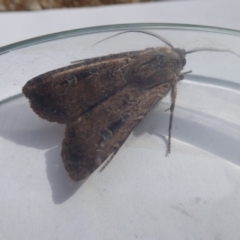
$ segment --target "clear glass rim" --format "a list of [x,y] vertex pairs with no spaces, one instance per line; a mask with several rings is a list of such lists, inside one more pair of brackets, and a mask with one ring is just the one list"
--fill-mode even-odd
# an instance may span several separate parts
[[209,26],[199,25],[186,24],[164,23],[137,23],[133,24],[124,24],[108,25],[92,27],[76,29],[49,34],[25,40],[8,45],[0,47],[0,55],[7,53],[10,51],[14,50],[49,41],[52,41],[69,37],[88,34],[114,31],[118,31],[142,29],[157,29],[182,30],[201,31],[217,33],[231,35],[240,36],[240,31],[238,30]]

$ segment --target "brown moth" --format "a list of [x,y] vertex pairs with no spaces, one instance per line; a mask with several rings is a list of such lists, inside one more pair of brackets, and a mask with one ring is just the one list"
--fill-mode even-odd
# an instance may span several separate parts
[[[171,100],[169,130],[168,152],[170,152],[171,129],[175,102],[177,90],[176,85],[179,80],[183,79],[182,69],[186,63],[185,55],[192,52],[205,50],[209,49],[198,49],[187,52],[183,49],[173,48],[172,45],[161,37],[151,32],[139,31],[128,31],[129,32],[140,32],[148,34],[158,38],[166,43],[168,47],[147,48],[146,50],[127,52],[84,60],[79,63],[48,72],[34,78],[27,82],[23,89],[24,95],[29,99],[31,107],[39,116],[52,122],[64,123],[67,124],[61,152],[64,165],[69,175],[74,181],[78,181],[87,177],[107,159],[111,160],[125,141],[135,126],[148,112],[152,107],[168,93],[171,92]],[[216,48],[209,51],[219,51]]]

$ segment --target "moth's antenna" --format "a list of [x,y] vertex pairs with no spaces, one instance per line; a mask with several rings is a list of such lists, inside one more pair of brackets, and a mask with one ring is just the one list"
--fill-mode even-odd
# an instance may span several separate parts
[[185,54],[196,53],[194,52],[205,51],[220,52],[226,52],[236,55],[238,57],[240,57],[240,55],[239,55],[232,51],[227,49],[210,48],[209,48],[196,48],[185,52]]
[[154,33],[149,31],[135,30],[129,30],[127,31],[121,32],[111,36],[99,41],[93,45],[93,46],[108,39],[112,38],[119,35],[132,32],[135,32],[147,34],[152,36],[155,37],[163,42],[169,46],[169,47],[174,48],[170,42],[163,37]]

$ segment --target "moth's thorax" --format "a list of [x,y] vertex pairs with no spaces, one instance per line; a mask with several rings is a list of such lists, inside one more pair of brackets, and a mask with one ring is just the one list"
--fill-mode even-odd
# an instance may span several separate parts
[[[149,48],[139,52],[140,53],[130,60],[127,68],[122,68],[123,75],[127,81],[133,81],[140,84],[143,88],[150,88],[156,85],[164,83],[169,83],[172,85],[176,83],[179,79],[183,68],[186,62],[185,58],[185,54],[184,50],[171,48],[167,47],[160,47],[156,48]],[[128,78],[132,78],[133,75],[135,80]]]

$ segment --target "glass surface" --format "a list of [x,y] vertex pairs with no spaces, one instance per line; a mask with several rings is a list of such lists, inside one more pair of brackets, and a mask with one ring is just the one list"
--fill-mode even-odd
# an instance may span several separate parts
[[[0,181],[0,205],[1,209],[0,222],[0,239],[93,239],[165,239],[195,239],[239,239],[240,205],[240,92],[240,32],[231,30],[199,26],[164,24],[130,24],[82,29],[45,36],[0,48]],[[20,91],[26,82],[37,75],[68,65],[73,61],[86,59],[110,54],[143,49],[150,47],[166,46],[163,42],[151,36],[135,32],[123,34],[94,45],[98,41],[122,31],[131,29],[149,30],[162,36],[170,41],[174,47],[190,50],[201,47],[227,49],[239,55],[222,52],[199,52],[186,55],[187,63],[183,71],[193,70],[178,85],[178,90],[172,130],[172,153],[166,156],[169,115],[170,97],[162,99],[137,126],[112,161],[103,172],[95,171],[87,180],[76,183],[71,180],[63,166],[60,154],[65,125],[51,123],[38,117],[31,109],[27,100]]]

